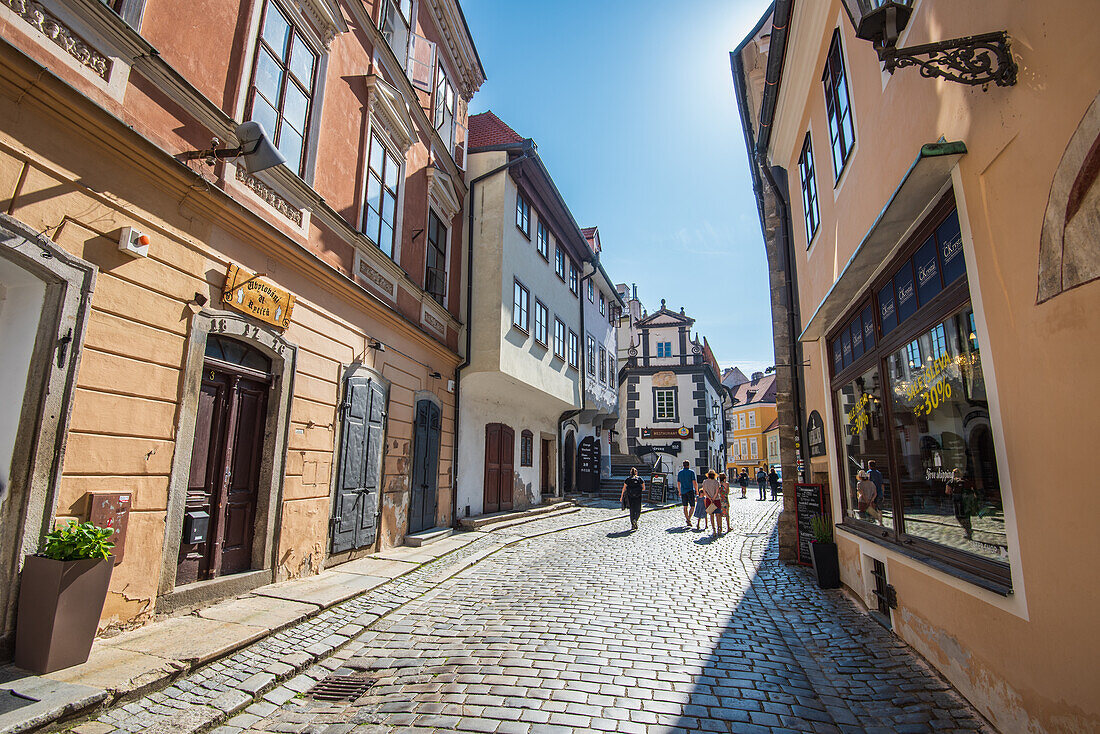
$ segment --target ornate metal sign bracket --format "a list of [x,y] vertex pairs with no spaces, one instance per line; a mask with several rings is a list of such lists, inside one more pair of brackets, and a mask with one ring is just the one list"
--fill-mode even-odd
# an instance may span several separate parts
[[898,68],[918,66],[921,75],[928,78],[939,77],[950,81],[973,86],[995,84],[999,86],[1012,86],[1016,84],[1018,68],[1011,55],[1007,32],[994,32],[899,49],[892,46],[878,48],[880,59],[891,74]]

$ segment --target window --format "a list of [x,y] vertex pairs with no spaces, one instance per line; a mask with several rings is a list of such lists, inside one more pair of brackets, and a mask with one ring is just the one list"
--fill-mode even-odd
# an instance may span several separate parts
[[606,301],[603,293],[601,291],[599,294],[599,308],[601,315],[605,315],[606,311]]
[[566,325],[559,319],[555,318],[554,355],[563,360],[566,358]]
[[616,387],[617,379],[616,360],[615,356],[609,353],[608,362],[608,382],[612,387]]
[[433,210],[429,209],[428,217],[425,289],[439,304],[444,305],[444,300],[446,293],[446,261],[447,229]]
[[742,458],[748,458],[747,442],[746,439],[740,439],[740,451]]
[[[837,459],[842,469],[843,522],[879,542],[901,544],[969,574],[1006,586],[1010,584],[1007,535],[992,424],[974,316],[966,286],[965,267],[952,258],[959,248],[958,222],[949,194],[945,203],[913,237],[879,283],[868,289],[868,301],[830,336],[834,373],[832,388],[841,443]],[[870,508],[857,492],[859,471],[868,471],[877,491]]]
[[813,157],[810,135],[807,133],[798,164],[801,182],[802,199],[806,232],[807,248],[818,230],[819,219],[818,202]]
[[396,240],[396,216],[400,184],[400,162],[383,144],[378,132],[372,131],[370,148],[368,156],[367,189],[363,216],[364,232],[387,256],[393,258]]
[[520,462],[521,466],[529,467],[533,465],[533,433],[529,430],[524,430],[521,432],[520,455]]
[[671,341],[657,342],[657,357],[672,357]]
[[526,237],[530,238],[530,205],[524,198],[521,193],[517,192],[516,213],[516,225],[523,233]]
[[739,429],[746,429],[746,417],[744,413],[740,413],[738,417]]
[[540,218],[537,225],[536,246],[537,251],[545,260],[549,261],[549,244],[550,236],[548,230]]
[[536,299],[535,304],[535,314],[534,339],[546,347],[548,344],[549,316],[547,307]]
[[655,412],[655,419],[658,421],[677,421],[676,388],[654,388]]
[[441,63],[438,67],[434,99],[434,125],[449,152],[454,153],[455,105],[455,91],[448,78],[444,68]]
[[586,335],[586,370],[589,375],[595,375],[596,371],[596,342],[592,335]]
[[529,326],[529,291],[522,285],[518,281],[514,281],[513,319],[512,324],[527,333]]
[[736,440],[731,443],[731,448],[733,452],[735,459],[740,457],[740,453],[739,444]]
[[748,413],[748,428],[756,428],[756,416],[755,411]]
[[568,336],[568,364],[574,368],[578,368],[579,337],[578,334],[570,330]]
[[599,362],[598,377],[600,382],[603,383],[607,382],[606,375],[607,377],[607,351],[603,346],[599,346]]
[[412,12],[412,0],[384,0],[380,17],[380,30],[402,67],[406,66],[408,51],[408,45],[410,34],[410,24]]
[[842,55],[839,31],[834,32],[822,79],[824,87],[827,114],[830,132],[831,148],[835,179],[839,179],[854,144],[854,126],[850,108],[846,78]]
[[579,274],[576,266],[570,261],[569,270],[569,289],[575,296],[579,294]]
[[559,278],[564,282],[566,281],[566,259],[564,251],[560,245],[556,247],[555,262],[555,270]]
[[757,438],[754,437],[749,439],[750,458],[754,459],[758,459],[758,443]]
[[287,167],[299,176],[304,175],[306,152],[306,143],[312,103],[317,55],[274,2],[267,0],[264,7],[249,97],[247,118],[260,124],[287,161]]
[[591,279],[587,283],[587,297],[590,302],[594,302],[594,285]]

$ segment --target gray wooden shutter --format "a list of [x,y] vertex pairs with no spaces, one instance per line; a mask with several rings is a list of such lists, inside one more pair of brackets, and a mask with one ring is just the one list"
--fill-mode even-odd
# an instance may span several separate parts
[[384,447],[385,410],[388,387],[378,380],[361,376],[349,376],[346,384],[339,472],[333,506],[332,529],[332,552],[336,553],[372,544],[377,536],[376,520],[382,476],[381,466]]

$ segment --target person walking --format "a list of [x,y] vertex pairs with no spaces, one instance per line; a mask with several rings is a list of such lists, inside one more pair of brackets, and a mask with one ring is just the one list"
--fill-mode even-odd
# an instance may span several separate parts
[[877,489],[873,482],[869,480],[867,471],[860,470],[857,474],[858,481],[856,485],[858,508],[861,514],[865,513],[875,519],[878,524],[882,525],[882,515],[875,506],[875,500]]
[[638,475],[636,467],[632,467],[630,471],[630,475],[623,484],[620,500],[621,502],[625,501],[629,508],[629,513],[632,531],[637,530],[640,516],[645,483]]
[[705,510],[704,514],[708,515],[708,524],[712,531],[712,535],[716,537],[720,534],[718,523],[720,522],[721,512],[720,485],[715,471],[710,469],[700,487],[700,493],[705,501]]
[[768,475],[769,482],[773,501],[777,501],[779,496],[780,482],[779,476],[774,467],[772,467]]
[[695,520],[695,531],[701,531],[703,523],[707,521],[706,498],[702,491],[702,486],[701,484],[696,494],[696,502],[692,518]]
[[729,496],[730,486],[725,473],[719,473],[717,477],[720,485],[721,517],[719,520],[719,527],[721,527],[721,519],[724,518],[727,532],[731,530],[730,524],[729,507]]
[[869,480],[875,484],[876,488],[876,496],[875,501],[876,509],[881,508],[885,506],[884,499],[884,479],[882,474],[877,468],[877,463],[874,459],[867,462],[867,472]]
[[683,468],[678,472],[677,477],[685,520],[686,527],[691,529],[692,525],[691,519],[692,513],[696,503],[696,492],[698,488],[697,475],[690,468],[690,462],[685,460],[683,463]]
[[741,489],[741,499],[747,499],[747,489],[749,481],[748,479],[747,470],[742,469],[738,477],[738,482]]
[[758,486],[759,496],[758,501],[767,501],[767,476],[762,467],[758,467],[755,478]]

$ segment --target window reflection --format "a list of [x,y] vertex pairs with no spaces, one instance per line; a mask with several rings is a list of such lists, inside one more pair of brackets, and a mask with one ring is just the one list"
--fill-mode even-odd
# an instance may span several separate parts
[[[882,393],[878,368],[874,367],[850,382],[836,392],[837,411],[842,427],[842,448],[844,472],[844,490],[847,494],[847,514],[851,518],[879,524],[891,530],[895,528],[891,482],[887,454],[888,448],[881,402]],[[861,480],[872,483],[858,487]]]
[[905,533],[994,560],[1007,561],[1007,539],[986,392],[977,344],[972,310],[968,306],[887,358],[893,425],[893,450],[902,498]]

